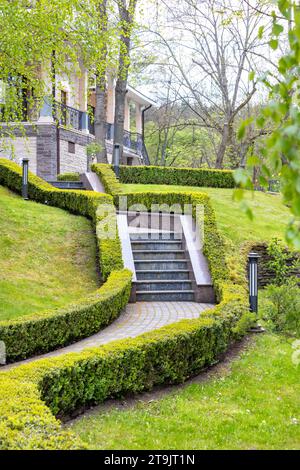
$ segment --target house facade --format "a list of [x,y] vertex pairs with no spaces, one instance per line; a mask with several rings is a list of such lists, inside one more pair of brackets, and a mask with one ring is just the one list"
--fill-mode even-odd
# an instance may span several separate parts
[[[29,158],[30,170],[47,181],[55,181],[58,174],[73,172],[83,173],[88,171],[92,157],[89,151],[95,141],[93,116],[95,105],[95,87],[89,83],[87,70],[82,68],[80,75],[76,73],[56,77],[54,86],[49,82],[49,99],[45,98],[43,105],[35,116],[25,113],[23,123],[1,123],[1,156],[19,161],[24,157]],[[125,105],[124,150],[122,164],[135,165],[148,163],[148,156],[143,137],[144,131],[144,112],[154,104],[151,100],[133,88],[128,86]],[[107,108],[106,124],[107,128],[107,135],[106,144],[109,164],[112,160],[114,131],[115,81],[112,77],[108,77]],[[42,77],[45,81],[47,84],[47,77]]]

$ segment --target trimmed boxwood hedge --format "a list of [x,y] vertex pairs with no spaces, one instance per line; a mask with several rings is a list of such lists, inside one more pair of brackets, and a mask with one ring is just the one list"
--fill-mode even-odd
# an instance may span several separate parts
[[111,165],[105,164],[93,164],[91,167],[92,171],[96,173],[101,181],[104,187],[106,192],[109,194],[114,195],[122,193],[122,187],[120,183],[116,177]]
[[[93,170],[98,176],[105,187],[106,191],[114,197],[114,204],[118,207],[126,201],[126,207],[121,207],[122,210],[131,209],[137,205],[142,205],[145,211],[150,210],[155,205],[160,207],[155,210],[164,210],[164,204],[171,208],[173,205],[176,213],[176,205],[180,205],[181,212],[186,204],[193,206],[193,216],[196,217],[196,207],[200,205],[204,207],[204,244],[203,251],[208,260],[210,270],[217,296],[219,298],[219,282],[230,277],[226,263],[224,242],[217,229],[216,219],[214,210],[211,205],[209,196],[205,193],[185,192],[178,192],[174,191],[164,192],[151,191],[135,193],[123,193],[122,188],[117,179],[110,165],[104,164],[93,164]],[[150,167],[141,167],[145,169]],[[132,167],[123,167],[126,168],[134,168]]]
[[248,315],[248,307],[242,287],[222,286],[222,302],[215,308],[202,314],[199,319],[182,321],[132,339],[113,342],[98,348],[37,361],[0,374],[0,413],[1,417],[0,432],[0,449],[70,449],[83,447],[76,437],[61,430],[55,416],[62,416],[82,407],[98,404],[109,398],[150,390],[154,385],[179,383],[198,373],[206,366],[216,361],[226,350],[229,344],[241,334],[238,326],[242,319]]
[[58,175],[57,178],[58,181],[65,181],[70,182],[68,181],[73,181],[77,182],[80,181],[80,174],[78,173],[63,173]]
[[[198,373],[205,367],[215,362],[226,350],[231,342],[242,336],[253,319],[249,312],[246,286],[243,278],[240,285],[231,284],[225,260],[225,252],[222,239],[218,233],[215,217],[207,195],[206,194],[176,194],[176,202],[196,204],[201,203],[205,208],[205,244],[214,282],[217,287],[220,303],[214,308],[201,314],[198,319],[182,321],[132,339],[127,339],[80,352],[37,361],[0,374],[1,393],[0,398],[0,449],[62,449],[85,448],[76,436],[62,430],[54,416],[60,417],[80,408],[100,403],[109,398],[150,390],[154,385],[179,383]],[[170,202],[175,200],[175,193],[163,194],[144,193],[128,195],[130,203],[144,202],[147,206],[155,202]]]
[[235,188],[235,183],[232,170],[227,170],[205,169],[180,168],[153,166],[120,166],[120,182],[128,184],[160,184],[203,187],[230,188]]
[[[116,217],[115,210],[111,196],[88,191],[67,191],[56,189],[30,172],[29,177],[29,198],[33,200],[65,209],[71,212],[89,217],[96,228],[100,267],[104,283],[95,293],[72,304],[46,312],[42,312],[14,320],[0,322],[0,340],[5,343],[8,362],[14,361],[52,350],[66,345],[95,333],[115,319],[127,303],[129,299],[131,287],[131,272],[124,269],[119,238],[102,238],[101,236],[106,226],[112,225],[116,226]],[[0,159],[0,184],[20,193],[21,189],[21,168],[13,162],[5,159]]]

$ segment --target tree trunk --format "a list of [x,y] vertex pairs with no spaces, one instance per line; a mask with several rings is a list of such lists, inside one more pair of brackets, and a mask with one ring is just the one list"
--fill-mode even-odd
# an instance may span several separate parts
[[[95,143],[99,146],[96,153],[97,163],[108,163],[106,145],[106,134],[107,130],[106,126],[107,106],[107,94],[106,71],[106,65],[104,65],[96,75],[96,88],[95,95],[96,99],[95,110],[95,119],[94,123],[95,129]],[[108,17],[107,16],[107,0],[100,0],[98,5],[99,21],[99,34],[104,36],[107,32]],[[107,58],[107,45],[104,40],[104,44],[100,51],[100,64],[106,64]]]
[[229,134],[229,127],[228,123],[225,123],[223,129],[222,137],[221,140],[217,153],[216,164],[216,168],[221,169],[223,168],[223,163],[227,146]]
[[127,88],[128,72],[125,77],[118,77],[116,84],[115,93],[115,106],[114,129],[114,144],[120,144],[120,158],[122,158],[123,154],[124,131],[125,115],[125,103]]
[[103,76],[96,79],[96,96],[95,119],[95,142],[100,146],[96,153],[97,163],[108,163],[107,157],[106,142],[106,137],[107,129],[106,125],[107,105],[107,91],[106,78]]
[[120,0],[118,4],[119,10],[119,18],[122,30],[120,37],[120,44],[119,61],[118,74],[115,92],[115,107],[114,130],[114,144],[120,144],[120,160],[123,156],[124,126],[125,120],[125,103],[127,88],[128,76],[130,64],[130,53],[131,37],[137,0],[130,0],[128,8],[125,0]]

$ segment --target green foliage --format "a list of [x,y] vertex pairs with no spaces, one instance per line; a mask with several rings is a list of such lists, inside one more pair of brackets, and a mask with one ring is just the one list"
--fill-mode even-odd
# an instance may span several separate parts
[[82,449],[86,447],[75,436],[61,428],[60,423],[51,413],[49,409],[41,400],[39,391],[37,385],[31,380],[24,377],[19,381],[11,374],[6,374],[2,372],[0,375],[0,386],[1,390],[0,399],[0,450],[19,450],[23,449],[32,450],[41,450],[45,449],[58,450]]
[[[87,191],[66,191],[58,190],[34,175],[29,173],[29,198],[65,209],[91,218],[96,228],[100,265],[103,279],[108,281],[94,294],[64,308],[29,316],[22,320],[0,322],[0,339],[6,343],[7,357],[10,361],[27,357],[40,352],[45,352],[90,335],[106,325],[116,317],[128,302],[131,285],[131,273],[126,270],[122,271],[123,265],[120,242],[117,236],[111,238],[103,237],[107,228],[116,227],[115,210],[110,196]],[[0,184],[4,185],[17,192],[21,191],[21,168],[10,160],[0,159]]]
[[270,243],[267,248],[267,252],[271,258],[267,264],[267,268],[271,270],[274,276],[274,280],[273,285],[280,286],[284,284],[291,271],[291,267],[287,264],[290,257],[290,255],[287,250],[283,243],[279,240],[275,238]]
[[[245,319],[239,324],[241,318],[246,316],[249,309],[245,286],[229,284],[229,275],[225,259],[225,248],[217,229],[214,211],[206,194],[182,192],[159,193],[149,192],[127,194],[130,204],[143,203],[147,208],[154,204],[179,204],[182,208],[184,204],[192,204],[194,217],[199,204],[204,210],[205,250],[220,303],[213,309],[202,314],[199,319],[183,321],[135,338],[111,343],[102,347],[41,361],[20,367],[5,375],[3,397],[8,394],[7,388],[11,379],[15,380],[15,391],[18,395],[18,409],[5,408],[1,414],[14,420],[19,431],[12,435],[7,432],[8,424],[5,418],[0,434],[6,436],[5,443],[6,448],[51,448],[53,440],[46,438],[55,434],[60,436],[57,448],[80,446],[70,435],[60,435],[44,403],[48,406],[55,415],[67,414],[80,407],[100,403],[107,398],[151,389],[155,385],[182,382],[216,360],[226,349],[230,343],[240,336],[245,329]],[[72,311],[68,319],[68,333],[59,325],[51,326],[51,321],[38,333],[43,335],[42,330],[46,330],[51,338],[61,331],[66,335],[83,325],[84,336],[87,327],[92,328],[95,322],[96,301],[101,305],[101,322],[106,314],[106,321],[110,321],[117,311],[127,303],[130,287],[130,273],[126,271],[112,273],[108,281],[91,300],[93,305],[82,304],[83,312],[77,307],[76,312]],[[65,192],[49,189],[47,185],[40,189],[41,181],[30,175],[30,195],[45,199],[45,191],[51,203],[69,204],[75,211],[75,201],[57,196]],[[4,179],[7,184],[18,186],[19,180],[15,175],[17,166],[10,162],[6,163],[0,161],[0,184]],[[104,177],[107,190],[115,195],[116,202],[119,189],[109,167],[95,165],[101,177]],[[38,395],[42,400],[38,418],[35,414],[28,434],[28,423],[21,420],[19,410],[28,410],[31,404],[38,406],[39,400]],[[99,212],[93,215],[88,193],[86,195],[84,212],[97,219]],[[24,387],[24,380],[37,393],[29,397]],[[77,191],[74,198],[81,200],[81,192]],[[28,328],[26,338],[32,337],[32,332]],[[41,421],[44,425],[44,434],[40,432]],[[23,330],[17,330],[21,336]]]
[[123,183],[132,184],[136,183],[141,184],[161,184],[180,185],[206,187],[228,188],[232,188],[235,186],[233,172],[229,170],[191,169],[193,168],[170,168],[151,166],[121,166],[120,171],[120,181]]
[[118,315],[128,302],[131,288],[131,273],[126,270],[121,271],[115,271],[111,274],[106,283],[95,292],[82,299],[63,307],[13,320],[0,322],[0,340],[5,342],[8,360],[12,362],[33,356],[37,354],[48,352],[94,334],[117,318]]
[[80,181],[80,177],[79,173],[63,173],[65,174],[60,174],[57,176],[57,180],[60,181]]
[[[118,30],[121,26],[121,22],[116,22],[114,8],[110,5],[105,12],[104,1],[98,0],[90,0],[86,3],[79,0],[46,0],[34,1],[15,0],[11,1],[0,0],[0,26],[1,34],[0,84],[3,80],[3,92],[5,105],[1,111],[3,120],[7,122],[14,121],[21,122],[25,110],[24,101],[24,95],[29,103],[30,119],[35,119],[37,111],[42,107],[45,97],[49,97],[49,80],[54,81],[54,75],[73,78],[75,73],[79,78],[82,72],[81,67],[82,63],[91,72],[100,77],[104,76],[108,68],[115,69],[117,65],[116,60],[119,47]],[[114,21],[109,21],[109,17],[114,17]]]
[[294,278],[290,278],[283,284],[279,286],[277,285],[271,285],[266,288],[266,301],[263,309],[262,310],[262,315],[268,326],[274,331],[283,332],[295,335],[299,335],[300,331],[300,291],[297,280]]
[[[157,110],[157,116],[153,115],[153,121],[146,123],[145,134],[146,145],[151,163],[155,165],[170,167],[185,167],[201,168],[206,167],[208,163],[214,166],[215,162],[215,145],[220,141],[219,136],[210,129],[209,130],[197,126],[197,123],[187,123],[184,119],[178,123],[177,120],[182,111],[181,107],[175,107],[172,112],[173,118],[170,123],[170,115],[165,107],[166,116],[159,115],[162,110]],[[168,126],[165,122],[169,122]]]
[[10,372],[0,374],[1,391],[0,406],[1,423],[0,428],[0,448],[11,449],[79,448],[83,445],[69,433],[63,431],[59,428],[58,423],[50,413],[49,408],[54,415],[68,414],[79,407],[100,403],[110,397],[116,397],[151,389],[156,385],[182,382],[216,360],[236,337],[233,331],[236,323],[247,308],[242,291],[229,289],[224,287],[222,301],[216,308],[202,315],[199,319],[182,321],[132,339],[113,342],[101,347],[31,363],[17,368]]
[[240,353],[232,359],[211,370],[191,383],[161,395],[153,394],[153,399],[137,400],[123,406],[117,403],[104,409],[101,407],[70,422],[68,428],[84,441],[91,450],[155,449],[176,451],[178,455],[183,450],[238,450],[276,450],[280,449],[299,450],[299,426],[300,392],[299,369],[291,359],[292,350],[291,343],[279,335],[264,334],[253,336]]
[[[258,161],[254,166],[259,167],[261,175],[260,184],[266,187],[273,174],[280,175],[281,189],[285,202],[290,208],[293,218],[286,231],[286,240],[297,248],[300,248],[300,194],[299,190],[300,172],[299,158],[300,144],[300,109],[299,105],[300,83],[299,79],[300,59],[300,18],[298,2],[291,0],[277,0],[279,14],[273,11],[273,27],[269,41],[270,48],[276,51],[281,37],[288,31],[288,45],[286,53],[280,57],[276,64],[276,75],[273,71],[264,75],[261,81],[265,86],[269,94],[268,104],[264,106],[256,122],[257,127],[261,129],[268,125],[272,130],[267,136],[261,149],[261,155],[257,156]],[[242,184],[246,187],[252,187],[251,176],[249,170],[253,170],[253,165],[248,163],[248,167],[244,173],[243,182],[241,178],[241,170],[237,175],[237,182]]]
[[98,176],[102,183],[107,193],[113,195],[113,196],[117,194],[122,193],[122,187],[115,175],[114,171],[112,169],[111,165],[103,164],[93,164],[91,168]]
[[24,201],[21,197],[0,185],[0,225],[1,229],[0,246],[0,320],[8,320],[63,306],[75,301],[96,290],[99,286],[99,278],[97,266],[97,246],[93,227],[90,221],[84,217],[73,215],[61,209],[43,205],[32,201]]
[[[26,93],[32,113],[42,105],[42,98],[49,93],[46,82],[41,75],[38,64],[42,63],[48,77],[52,77],[51,68],[51,60],[57,74],[70,73],[65,59],[66,55],[75,65],[77,61],[77,51],[74,45],[77,37],[69,26],[73,17],[73,9],[78,4],[78,0],[45,0],[37,2],[29,2],[21,0],[5,1],[0,2],[1,55],[0,60],[0,81],[3,81],[3,92],[5,105],[2,117],[4,121],[22,121],[24,110],[24,94]],[[79,74],[79,68],[74,65],[73,70]],[[34,88],[34,99],[32,92]]]
[[215,211],[220,233],[225,238],[227,249],[231,246],[233,251],[233,257],[235,258],[237,251],[237,247],[247,240],[268,241],[275,237],[283,236],[285,227],[289,219],[289,209],[282,204],[281,196],[266,194],[260,191],[253,193],[249,191],[245,192],[245,199],[255,214],[253,221],[250,221],[244,212],[239,208],[239,203],[233,200],[233,189],[211,188],[204,188],[184,186],[160,185],[137,185],[123,185],[123,194],[135,192],[174,192],[190,192],[197,193],[200,191],[208,195]]

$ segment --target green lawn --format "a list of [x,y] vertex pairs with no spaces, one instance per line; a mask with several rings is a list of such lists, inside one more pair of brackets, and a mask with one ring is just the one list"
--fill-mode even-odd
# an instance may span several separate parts
[[206,192],[210,196],[217,215],[217,220],[219,227],[227,241],[235,245],[247,240],[269,240],[274,237],[283,238],[286,225],[290,218],[289,210],[282,204],[281,197],[278,195],[265,194],[260,192],[250,193],[245,197],[254,212],[255,218],[253,222],[240,210],[239,203],[233,201],[232,198],[233,189],[204,188],[184,186],[158,185],[133,185],[127,184],[122,186],[125,192],[141,192],[149,190],[154,191],[171,191]]
[[115,407],[109,410],[95,411],[73,422],[69,427],[85,441],[91,449],[179,449],[300,449],[300,366],[296,367],[291,358],[293,350],[290,343],[278,336],[267,334],[256,336],[254,345],[244,352],[241,358],[233,362],[230,369],[226,368],[218,375],[203,383],[188,385],[179,391],[175,391],[165,397],[148,403],[139,402],[132,408],[121,410]]
[[24,201],[18,196],[0,186],[0,224],[1,228],[0,247],[0,320],[12,319],[50,308],[64,305],[73,301],[96,289],[98,285],[98,276],[96,270],[96,243],[91,224],[88,220],[82,217],[72,215],[62,210],[28,201]]

